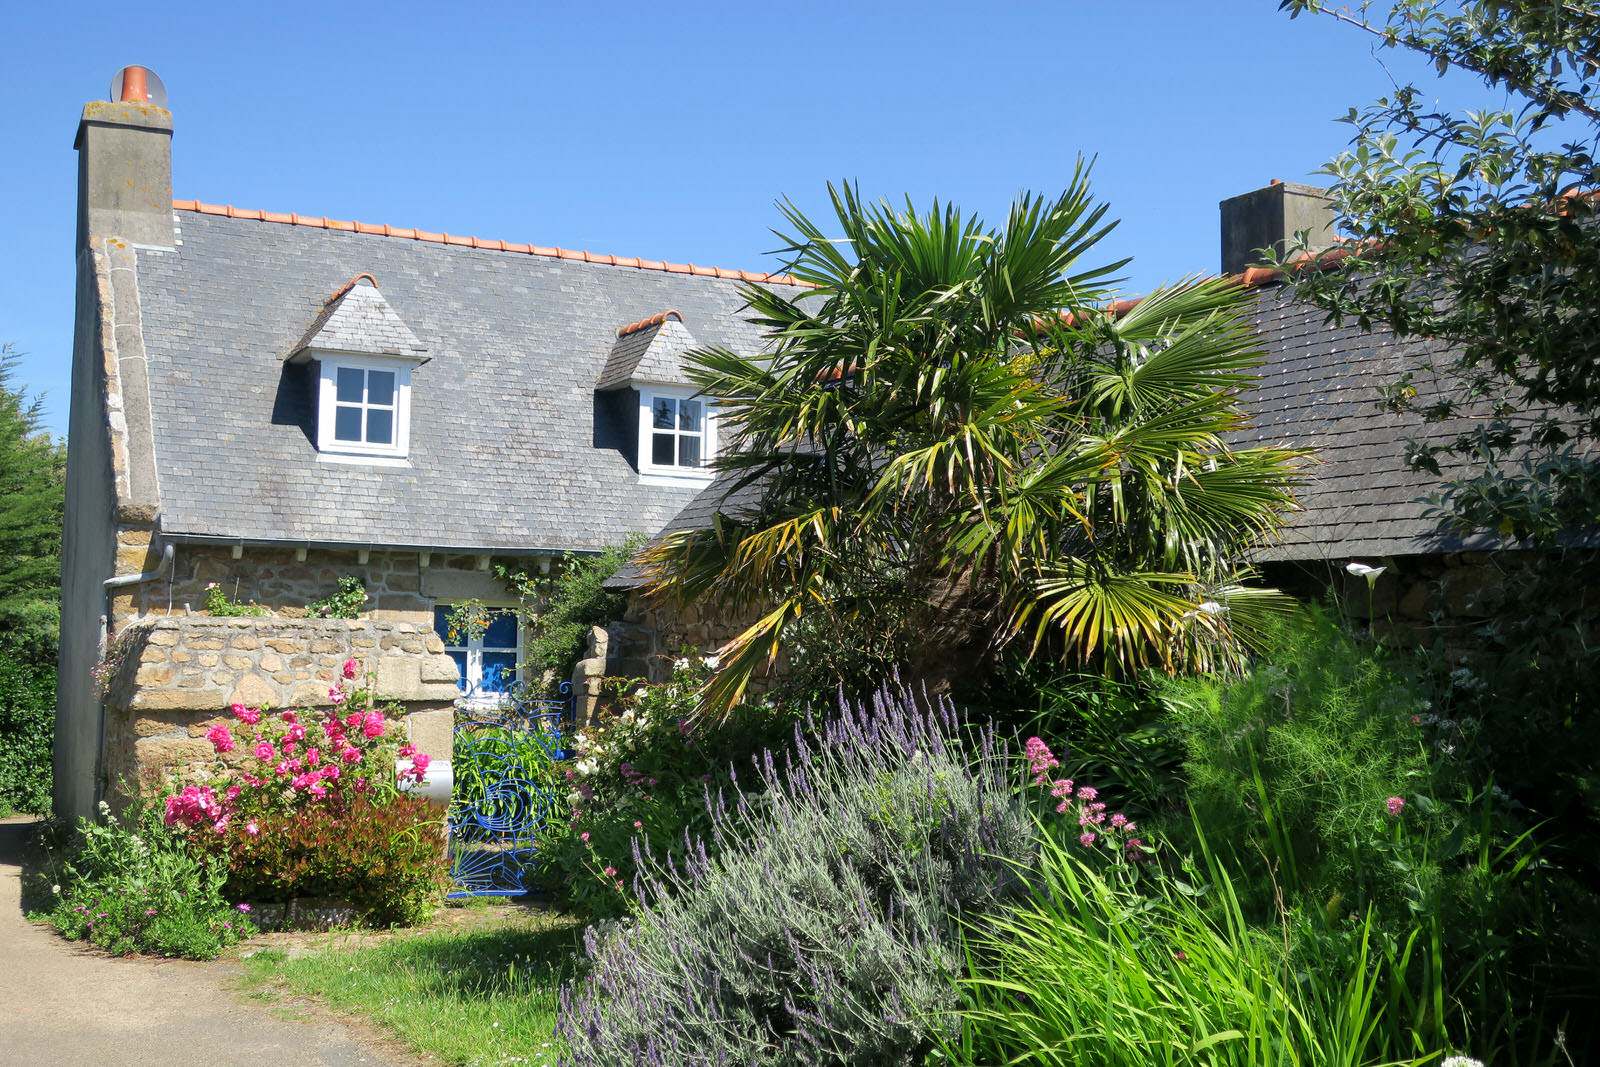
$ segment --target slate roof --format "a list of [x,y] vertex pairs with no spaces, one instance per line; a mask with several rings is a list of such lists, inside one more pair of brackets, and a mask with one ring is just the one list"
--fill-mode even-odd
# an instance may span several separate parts
[[[1253,428],[1236,439],[1238,445],[1270,444],[1314,449],[1316,457],[1304,466],[1305,480],[1297,492],[1303,511],[1291,516],[1279,543],[1263,547],[1257,557],[1264,561],[1325,561],[1341,563],[1363,557],[1410,555],[1489,546],[1488,538],[1467,542],[1441,535],[1425,497],[1439,488],[1439,477],[1410,470],[1405,461],[1405,439],[1444,442],[1466,429],[1465,419],[1425,424],[1419,414],[1395,415],[1382,410],[1380,388],[1431,359],[1442,364],[1450,358],[1448,346],[1432,340],[1397,341],[1385,328],[1366,331],[1351,323],[1336,327],[1326,323],[1326,312],[1294,298],[1286,285],[1271,283],[1254,287],[1254,321],[1267,356],[1257,386],[1245,397]],[[1426,395],[1428,378],[1418,372],[1417,386]]]
[[[1255,557],[1262,562],[1347,562],[1353,559],[1422,554],[1490,546],[1488,537],[1469,541],[1442,536],[1425,497],[1439,488],[1439,477],[1411,471],[1405,463],[1405,439],[1440,442],[1452,439],[1467,426],[1463,419],[1425,425],[1419,415],[1393,415],[1380,409],[1380,388],[1410,370],[1424,391],[1429,379],[1417,369],[1430,358],[1439,363],[1448,358],[1448,346],[1432,341],[1397,341],[1387,330],[1327,325],[1324,311],[1294,298],[1278,272],[1252,271],[1241,277],[1256,303],[1251,319],[1260,335],[1265,356],[1258,383],[1244,398],[1252,426],[1234,439],[1235,446],[1271,445],[1313,449],[1316,456],[1302,467],[1305,477],[1297,492],[1302,510],[1290,516],[1279,542],[1260,548]],[[707,527],[716,511],[736,515],[758,504],[760,488],[752,485],[731,496],[732,476],[719,476],[659,532]],[[606,585],[624,589],[644,584],[644,569],[631,563]]]
[[[546,255],[526,247],[381,233],[268,215],[180,209],[177,249],[139,249],[138,270],[164,531],[178,536],[445,549],[593,551],[636,531],[653,533],[690,501],[695,488],[641,485],[632,461],[637,414],[630,393],[596,394],[595,385],[624,325],[669,307],[678,309],[700,342],[754,355],[763,340],[740,316],[739,279],[761,276],[583,254]],[[284,360],[321,327],[353,343],[369,343],[393,326],[367,295],[376,292],[429,360],[413,372],[409,467],[355,465],[319,459],[315,441],[315,369]],[[357,285],[331,310],[328,297],[361,272],[372,275],[378,286]],[[345,334],[344,307],[361,316]]]
[[291,358],[311,349],[373,355],[421,358],[426,349],[385,300],[368,275],[363,274],[332,300],[312,324],[293,352]]
[[691,381],[683,369],[683,355],[700,346],[693,336],[673,310],[620,333],[595,388],[603,390],[645,383],[690,386]]

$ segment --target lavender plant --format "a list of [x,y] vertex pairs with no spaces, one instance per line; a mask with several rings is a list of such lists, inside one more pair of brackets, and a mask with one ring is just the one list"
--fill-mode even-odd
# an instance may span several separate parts
[[708,795],[712,837],[652,863],[647,844],[640,849],[639,914],[606,932],[591,929],[585,941],[591,967],[585,979],[563,991],[558,1029],[571,1065],[912,1065],[959,1027],[956,976],[964,971],[960,930],[1024,891],[1017,873],[1030,865],[1037,848],[1034,822],[1015,790],[992,732],[960,730],[951,706],[884,691],[868,705],[847,706],[824,727],[797,730],[795,744],[780,758],[767,751],[753,763],[762,788],[738,793],[733,804]]

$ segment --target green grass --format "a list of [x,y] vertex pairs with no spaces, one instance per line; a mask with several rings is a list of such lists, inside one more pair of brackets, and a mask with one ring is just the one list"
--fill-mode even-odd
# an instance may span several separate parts
[[492,930],[389,935],[373,943],[329,947],[292,959],[279,949],[264,950],[244,960],[247,982],[264,990],[314,996],[333,1009],[363,1015],[416,1048],[447,1063],[475,1067],[507,1064],[554,1065],[558,1050],[553,1036],[558,988],[573,968],[573,951],[581,945],[581,926],[561,917],[543,916]]

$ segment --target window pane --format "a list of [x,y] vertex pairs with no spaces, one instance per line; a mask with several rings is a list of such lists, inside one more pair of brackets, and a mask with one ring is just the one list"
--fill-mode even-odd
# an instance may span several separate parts
[[337,401],[345,403],[360,403],[363,398],[363,392],[364,372],[359,369],[341,367],[336,370],[336,385]]
[[367,411],[367,430],[366,441],[375,444],[391,444],[393,440],[393,410],[373,408]]
[[688,468],[699,468],[701,464],[701,440],[699,436],[685,435],[679,438],[679,465]]
[[663,429],[672,429],[674,425],[674,417],[675,401],[670,398],[654,398],[652,406],[654,428]]
[[395,375],[390,371],[374,371],[367,372],[368,403],[375,405],[392,406],[394,402],[394,395]]
[[652,463],[659,466],[670,466],[675,464],[674,436],[670,434],[653,434],[652,439]]
[[446,653],[456,662],[458,670],[458,688],[464,691],[466,687],[467,665],[467,651],[451,650]]
[[679,430],[699,432],[701,428],[701,412],[702,402],[695,400],[681,400],[680,405]]
[[483,674],[482,689],[486,692],[508,692],[515,681],[515,653],[498,653],[484,652],[483,657]]
[[335,410],[335,423],[334,436],[336,440],[358,442],[362,440],[361,431],[361,407],[337,406]]
[[489,624],[482,638],[482,648],[487,649],[508,649],[515,651],[517,623],[515,614],[507,612],[497,612],[490,617]]

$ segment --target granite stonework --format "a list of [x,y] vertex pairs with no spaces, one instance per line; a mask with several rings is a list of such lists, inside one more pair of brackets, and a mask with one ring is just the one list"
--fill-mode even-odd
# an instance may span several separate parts
[[[279,617],[304,618],[307,604],[337,591],[340,577],[359,578],[369,597],[361,612],[364,617],[431,627],[435,603],[477,598],[488,603],[514,602],[504,583],[493,577],[488,555],[244,546],[236,554],[229,546],[176,543],[170,572],[145,583],[116,590],[110,608],[115,630],[151,616],[192,615],[203,612],[214,585],[234,604],[256,603]],[[117,575],[153,573],[159,567],[161,539],[149,528],[123,524],[117,531]],[[498,561],[523,570],[530,563],[508,557]]]
[[354,658],[373,679],[377,704],[397,706],[395,728],[422,750],[448,760],[452,739],[454,702],[458,696],[457,669],[438,636],[426,626],[378,619],[324,620],[259,617],[225,618],[169,616],[152,618],[125,629],[114,650],[120,662],[104,689],[105,732],[100,761],[108,795],[163,789],[172,779],[205,776],[215,769],[218,757],[204,735],[217,722],[233,724],[232,704],[273,709],[331,707],[330,693],[346,661]]

